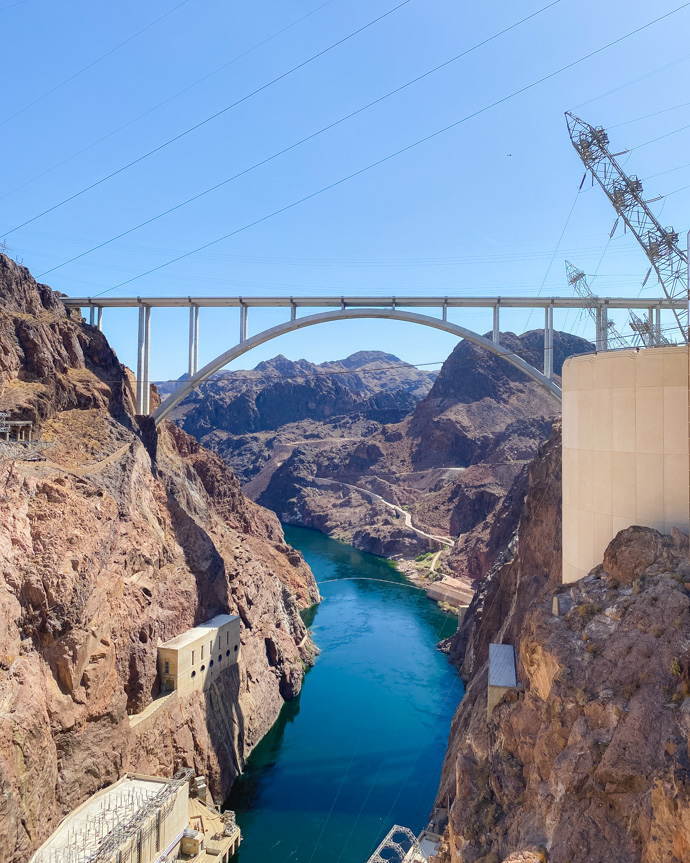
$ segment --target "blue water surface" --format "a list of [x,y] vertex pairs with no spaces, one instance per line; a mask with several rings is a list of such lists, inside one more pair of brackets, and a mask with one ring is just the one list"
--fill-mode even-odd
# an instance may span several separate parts
[[364,863],[394,822],[418,832],[426,825],[436,794],[452,716],[464,692],[462,682],[435,644],[456,630],[457,617],[442,612],[385,560],[359,551],[308,529],[285,526],[286,541],[303,552],[317,579],[323,599],[315,614],[305,613],[320,652],[314,668],[308,672],[300,696],[284,706],[275,725],[251,754],[244,774],[236,782],[226,805],[235,810],[244,836],[236,863]]

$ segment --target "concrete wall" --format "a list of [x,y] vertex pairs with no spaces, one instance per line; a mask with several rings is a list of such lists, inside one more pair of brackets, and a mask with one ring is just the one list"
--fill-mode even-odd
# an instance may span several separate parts
[[[239,656],[240,640],[240,617],[234,616],[228,622],[217,628],[196,628],[190,631],[195,636],[186,639],[181,636],[158,647],[158,667],[160,679],[163,687],[177,690],[180,698],[196,690],[206,690],[224,669],[237,662]],[[179,640],[186,642],[178,646],[173,643]]]
[[634,524],[651,527],[668,534],[674,526],[688,533],[688,352],[684,347],[661,347],[636,350],[614,351],[566,359],[563,373],[563,582],[572,582],[581,578],[602,561],[606,546],[619,531]]

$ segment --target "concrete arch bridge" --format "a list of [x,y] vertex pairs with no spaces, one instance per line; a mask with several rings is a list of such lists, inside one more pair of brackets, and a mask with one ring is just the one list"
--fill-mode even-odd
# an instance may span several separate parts
[[[658,332],[661,340],[661,311],[680,308],[684,303],[663,298],[509,297],[306,297],[302,298],[240,297],[97,297],[61,297],[67,308],[89,309],[90,324],[102,329],[103,308],[139,308],[137,380],[137,413],[146,415],[150,413],[150,320],[152,308],[171,307],[189,308],[188,379],[153,412],[156,426],[191,392],[226,365],[256,347],[285,334],[314,325],[342,320],[387,319],[414,323],[446,332],[479,345],[519,369],[559,400],[562,392],[553,380],[553,310],[558,308],[587,310],[596,317],[596,350],[608,350],[608,309],[643,309],[648,313],[651,332]],[[500,344],[500,308],[540,309],[544,314],[544,372],[539,370]],[[198,365],[199,308],[221,308],[236,307],[240,312],[239,341],[199,370]],[[447,319],[447,309],[460,307],[492,309],[493,318],[492,338],[487,338]],[[246,333],[249,307],[262,308],[290,308],[290,320],[248,337]],[[299,317],[297,309],[306,308],[329,309]],[[413,308],[435,309],[436,315],[418,313]]]

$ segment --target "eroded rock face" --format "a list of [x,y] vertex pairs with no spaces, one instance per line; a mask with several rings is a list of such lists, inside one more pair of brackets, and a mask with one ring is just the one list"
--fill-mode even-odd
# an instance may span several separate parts
[[[41,461],[2,457],[0,471],[0,861],[23,863],[70,809],[129,769],[167,776],[187,764],[208,777],[216,800],[225,796],[250,751],[272,725],[284,700],[297,694],[314,649],[298,610],[318,600],[316,584],[300,554],[286,545],[277,517],[245,499],[228,465],[173,425],[154,433],[149,420],[131,418],[130,380],[99,332],[66,313],[49,289],[37,286],[26,271],[0,255],[0,405],[17,417],[34,419],[48,448],[40,451]],[[237,613],[242,620],[240,664],[224,672],[210,690],[178,700],[139,725],[135,721],[158,694],[156,645],[221,612]]]
[[[607,549],[604,564],[578,584],[560,586],[560,546],[554,547],[554,537],[560,536],[560,442],[556,433],[530,468],[530,485],[515,541],[504,564],[489,576],[482,601],[477,600],[475,622],[465,638],[464,676],[468,679],[466,694],[453,721],[438,803],[451,802],[451,814],[438,863],[476,863],[480,860],[547,860],[551,863],[662,863],[680,863],[690,858],[690,720],[690,595],[684,584],[688,583],[687,537],[663,537],[653,530],[637,527],[620,532]],[[490,722],[486,716],[488,642],[515,644],[521,689],[509,692],[494,710]],[[552,615],[553,596],[560,598],[561,616]]]
[[[517,527],[526,488],[526,468],[540,444],[547,438],[560,406],[554,398],[505,361],[468,342],[461,342],[447,359],[431,389],[405,421],[363,428],[353,424],[350,431],[342,424],[328,432],[323,424],[313,428],[311,440],[303,423],[299,437],[295,429],[283,427],[284,440],[262,464],[260,475],[248,483],[247,492],[289,522],[310,526],[371,552],[408,558],[438,547],[410,529],[392,510],[356,488],[375,492],[387,501],[408,507],[414,526],[429,534],[456,537],[455,549],[441,560],[442,571],[472,581],[480,581],[495,563],[498,555]],[[540,359],[534,348],[544,331],[535,331],[519,336],[502,332],[500,342],[539,367]],[[591,348],[585,340],[562,333],[554,333],[560,365],[566,355]],[[239,447],[245,460],[247,447],[244,439]],[[321,484],[321,479],[336,480],[336,484]]]

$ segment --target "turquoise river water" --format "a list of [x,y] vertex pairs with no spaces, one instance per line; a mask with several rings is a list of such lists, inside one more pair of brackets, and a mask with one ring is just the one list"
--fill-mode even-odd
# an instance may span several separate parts
[[364,863],[394,822],[418,832],[426,825],[437,790],[451,719],[463,693],[462,681],[435,645],[455,630],[457,619],[444,613],[385,560],[358,551],[311,530],[285,526],[286,541],[302,551],[319,584],[324,602],[306,619],[320,652],[314,668],[307,673],[301,695],[284,706],[275,725],[254,751],[225,805],[235,810],[244,838],[235,863]]

